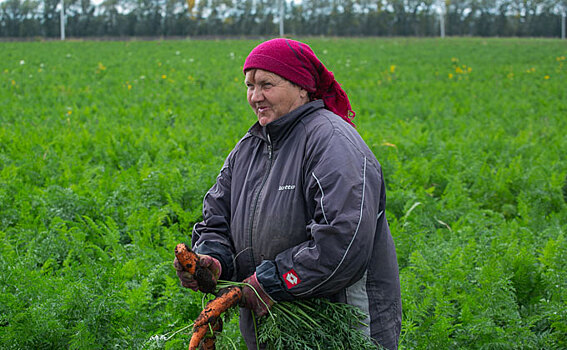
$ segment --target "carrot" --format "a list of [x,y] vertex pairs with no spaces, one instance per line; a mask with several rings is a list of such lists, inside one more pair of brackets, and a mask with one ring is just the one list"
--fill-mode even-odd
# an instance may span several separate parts
[[185,270],[186,271],[193,275],[195,274],[197,266],[199,266],[199,259],[198,255],[191,250],[185,243],[181,243],[176,246],[175,251],[175,255]]
[[[222,321],[220,317],[223,313],[240,302],[242,298],[242,291],[240,287],[236,286],[231,286],[221,289],[216,293],[216,297],[208,302],[195,321],[193,325],[193,332],[189,346],[189,350],[196,350],[200,345],[202,349],[214,350],[215,337],[213,332],[212,337],[205,338],[210,328],[209,325],[214,325],[213,331],[218,331],[222,330]],[[193,275],[198,284],[201,291],[207,293],[212,293],[216,288],[216,281],[212,273],[209,269],[202,267],[199,262],[199,256],[195,253],[184,243],[179,243],[175,249],[175,256],[185,271]]]
[[212,332],[213,330],[212,336],[207,336],[201,341],[199,350],[215,350],[216,337],[216,333],[221,332],[223,327],[223,323],[221,318],[218,318],[214,326],[212,328]]
[[187,349],[191,350],[197,350],[201,341],[205,336],[209,329],[207,325],[203,325],[201,326],[193,329],[193,334],[190,340],[189,348]]
[[199,256],[195,253],[184,243],[179,243],[175,249],[175,255],[180,263],[186,271],[193,275],[198,284],[200,290],[205,293],[213,293],[216,287],[216,281],[212,273],[209,269],[202,267],[199,263]]
[[197,318],[194,323],[194,329],[207,324],[214,324],[221,314],[233,306],[238,304],[242,297],[242,291],[240,287],[234,286],[228,287],[220,290],[215,299],[210,300]]
[[208,337],[210,338],[206,338],[202,341],[200,350],[215,350],[215,346],[216,338],[212,337]]
[[[216,332],[221,332],[223,327],[223,323],[221,318],[218,318],[212,322],[214,322],[214,326],[210,327],[208,323],[197,326],[194,325],[193,334],[190,341],[189,350],[192,350],[197,348],[198,346],[200,350],[215,350]],[[212,333],[208,334],[208,330],[212,328]]]

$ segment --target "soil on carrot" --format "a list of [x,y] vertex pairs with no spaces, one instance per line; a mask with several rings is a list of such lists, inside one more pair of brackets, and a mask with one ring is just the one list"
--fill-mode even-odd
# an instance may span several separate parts
[[216,281],[212,273],[209,269],[201,267],[199,263],[199,256],[195,253],[184,243],[179,243],[175,249],[175,255],[185,270],[193,275],[199,286],[199,290],[205,293],[213,293],[216,288]]

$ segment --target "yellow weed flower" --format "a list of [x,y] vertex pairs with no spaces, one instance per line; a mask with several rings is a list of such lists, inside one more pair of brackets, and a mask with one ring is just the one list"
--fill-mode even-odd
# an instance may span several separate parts
[[460,67],[456,67],[455,72],[459,74],[462,74],[463,72],[463,71]]
[[390,73],[395,73],[396,66],[395,65],[391,65],[390,68]]
[[167,77],[165,74],[161,76],[163,78],[161,79],[166,79]]
[[545,79],[547,80],[551,78],[550,77],[549,75],[545,75],[544,78]]
[[397,145],[394,144],[386,141],[383,141],[381,144],[381,146],[391,147],[397,149]]
[[452,79],[453,78],[453,74],[451,73],[449,73],[448,76],[449,79]]
[[102,71],[106,70],[106,68],[100,61],[98,64],[98,69]]

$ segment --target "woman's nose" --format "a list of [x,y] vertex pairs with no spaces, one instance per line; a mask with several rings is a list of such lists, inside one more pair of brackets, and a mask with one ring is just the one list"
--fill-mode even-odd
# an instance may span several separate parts
[[253,89],[251,92],[251,101],[254,102],[258,102],[263,100],[264,98],[263,94],[261,89]]

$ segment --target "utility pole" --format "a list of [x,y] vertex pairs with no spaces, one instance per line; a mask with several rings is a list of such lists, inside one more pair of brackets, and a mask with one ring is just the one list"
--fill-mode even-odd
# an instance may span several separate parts
[[279,0],[279,29],[280,37],[283,37],[284,35],[284,0]]
[[561,34],[561,37],[564,41],[566,38],[566,11],[567,11],[564,7],[562,14]]
[[440,31],[440,36],[441,38],[445,38],[445,4],[443,0],[440,3],[439,9],[439,13]]
[[60,11],[60,24],[61,40],[65,40],[65,21],[64,4],[64,0],[61,0],[60,3],[61,8]]

